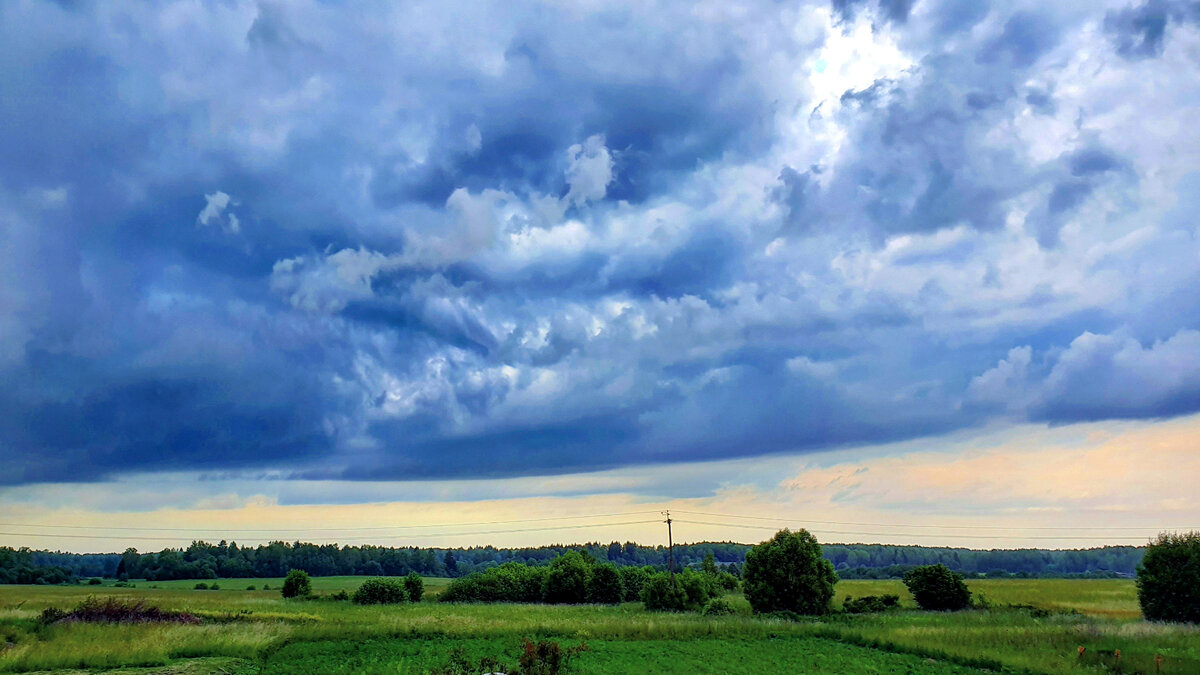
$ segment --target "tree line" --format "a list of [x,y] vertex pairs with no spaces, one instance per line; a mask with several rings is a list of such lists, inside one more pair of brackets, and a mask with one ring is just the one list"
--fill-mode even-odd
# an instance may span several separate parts
[[[143,553],[131,548],[120,554],[85,554],[0,547],[0,583],[61,583],[87,577],[132,578],[158,580],[257,577],[278,578],[297,568],[316,576],[352,575],[403,576],[413,572],[425,576],[458,577],[512,562],[540,567],[570,551],[582,551],[594,559],[616,565],[665,569],[670,555],[666,546],[644,546],[629,542],[508,548],[488,546],[460,548],[357,546],[277,541],[256,546],[240,546],[235,542],[193,542],[190,546]],[[1118,546],[1070,550],[1016,549],[977,550],[973,549],[869,544],[832,544],[823,546],[823,554],[842,578],[898,578],[913,567],[939,564],[965,575],[1053,577],[1070,576],[1134,576],[1145,551],[1144,547]],[[721,568],[739,575],[750,545],[731,542],[703,542],[675,545],[674,554],[677,568],[698,568],[709,554]]]

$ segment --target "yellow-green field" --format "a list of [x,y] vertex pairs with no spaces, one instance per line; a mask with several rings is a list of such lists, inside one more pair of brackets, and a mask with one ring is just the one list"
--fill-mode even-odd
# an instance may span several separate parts
[[[218,591],[192,590],[196,582],[135,582],[135,587],[89,586],[0,586],[0,672],[66,669],[167,668],[173,673],[240,672],[252,673],[433,672],[458,647],[469,657],[496,656],[512,662],[522,637],[558,640],[564,647],[586,642],[591,648],[577,659],[577,672],[979,673],[981,667],[1031,673],[1104,673],[1119,665],[1112,654],[1120,648],[1122,672],[1155,673],[1155,655],[1163,656],[1162,673],[1200,673],[1200,627],[1142,622],[1131,580],[976,580],[969,584],[992,608],[948,614],[918,611],[899,581],[842,581],[835,606],[845,597],[893,593],[902,597],[903,610],[874,615],[840,615],[798,622],[753,617],[741,595],[730,596],[739,613],[726,617],[648,613],[636,602],[617,606],[457,605],[432,601],[448,580],[426,579],[427,601],[418,604],[362,607],[341,600],[282,600],[278,591],[283,579],[220,579]],[[165,609],[190,611],[205,620],[201,625],[125,625],[73,624],[39,627],[35,619],[47,607],[69,609],[90,594],[144,600]],[[356,588],[362,577],[313,578],[318,596]],[[1008,606],[1028,605],[1050,613]]]

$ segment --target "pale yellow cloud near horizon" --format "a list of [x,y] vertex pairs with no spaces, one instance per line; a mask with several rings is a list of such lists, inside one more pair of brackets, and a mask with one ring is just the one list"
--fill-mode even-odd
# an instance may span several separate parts
[[[659,510],[672,510],[676,542],[711,540],[760,541],[780,526],[807,527],[823,541],[939,545],[979,548],[1068,548],[1115,544],[1140,544],[1161,529],[1200,528],[1200,414],[1166,421],[1092,423],[1058,427],[1026,425],[881,446],[796,455],[630,468],[582,474],[475,481],[386,482],[202,481],[193,476],[143,476],[107,483],[31,486],[0,490],[0,545],[82,551],[155,550],[186,545],[191,539],[231,540],[250,545],[274,539],[402,546],[515,546],[619,540],[652,545],[667,543]],[[157,508],[129,508],[132,503],[176,505]],[[307,500],[339,503],[286,503]]]

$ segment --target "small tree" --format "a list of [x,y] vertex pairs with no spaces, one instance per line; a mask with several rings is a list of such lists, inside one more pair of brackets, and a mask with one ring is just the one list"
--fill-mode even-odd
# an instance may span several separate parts
[[642,585],[641,598],[647,610],[656,611],[682,611],[687,608],[688,598],[683,588],[668,574],[664,572],[659,572],[648,577]]
[[719,572],[717,567],[713,553],[709,552],[705,556],[702,563],[701,571],[708,574],[716,576]]
[[578,552],[570,551],[552,561],[545,581],[544,598],[547,603],[581,604],[587,601],[588,580],[591,575],[590,565]]
[[312,593],[310,576],[306,572],[298,569],[292,569],[288,573],[283,583],[281,593],[283,598],[307,597]]
[[939,611],[955,611],[967,608],[970,604],[971,594],[966,585],[962,576],[941,564],[917,567],[904,574],[903,581],[921,609]]
[[748,550],[742,573],[745,595],[755,613],[786,611],[811,615],[829,613],[837,577],[831,563],[823,558],[821,548],[815,537],[804,529],[794,532],[784,529],[777,533],[773,538]]
[[608,604],[616,604],[621,602],[623,597],[623,589],[621,576],[614,564],[606,563],[594,567],[589,581],[588,592],[588,600],[593,603]]
[[414,571],[409,573],[404,579],[404,586],[407,594],[410,601],[415,602],[421,602],[423,595],[423,578]]
[[1190,532],[1182,534],[1162,533],[1149,544],[1138,571],[1137,582],[1138,596],[1144,617],[1149,620],[1200,623],[1200,532]]

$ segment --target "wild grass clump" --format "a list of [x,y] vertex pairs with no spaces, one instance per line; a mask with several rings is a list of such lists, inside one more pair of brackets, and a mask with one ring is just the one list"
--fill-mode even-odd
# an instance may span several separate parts
[[148,605],[142,600],[131,603],[115,597],[110,597],[103,600],[90,596],[69,612],[53,607],[45,609],[39,618],[39,622],[44,625],[74,622],[101,623],[169,623],[192,624],[200,623],[200,619],[188,612],[171,611]]

